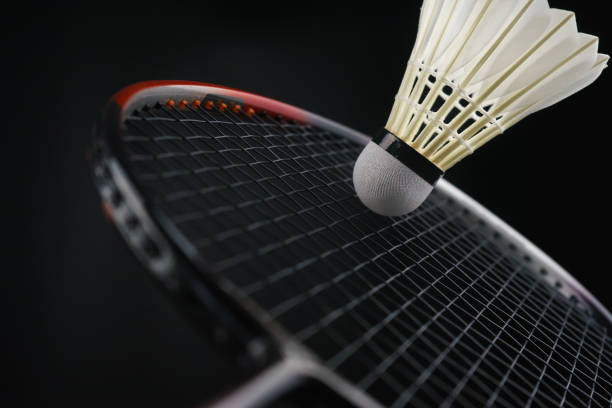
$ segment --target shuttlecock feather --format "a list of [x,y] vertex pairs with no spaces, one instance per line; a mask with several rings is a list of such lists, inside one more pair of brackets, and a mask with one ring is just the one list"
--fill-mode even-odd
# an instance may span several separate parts
[[609,57],[598,53],[598,38],[578,32],[574,12],[550,8],[546,0],[425,0],[422,7],[417,38],[406,71],[385,129],[398,139],[372,142],[364,149],[355,166],[353,178],[358,197],[371,209],[383,215],[401,215],[416,209],[426,198],[436,182],[411,168],[411,160],[390,153],[389,146],[400,141],[432,164],[441,174],[528,115],[558,102],[592,83],[606,66]]

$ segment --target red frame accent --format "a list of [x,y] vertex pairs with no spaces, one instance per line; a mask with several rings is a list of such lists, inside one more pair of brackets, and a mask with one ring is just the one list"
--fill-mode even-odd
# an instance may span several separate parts
[[138,93],[144,90],[156,87],[177,86],[193,86],[205,88],[209,88],[215,92],[220,94],[239,98],[244,101],[245,106],[251,106],[257,110],[265,110],[272,113],[276,113],[300,121],[307,121],[308,115],[305,111],[291,105],[258,95],[232,88],[213,84],[192,81],[172,80],[156,80],[140,82],[130,85],[120,90],[112,96],[112,100],[124,109],[130,100]]

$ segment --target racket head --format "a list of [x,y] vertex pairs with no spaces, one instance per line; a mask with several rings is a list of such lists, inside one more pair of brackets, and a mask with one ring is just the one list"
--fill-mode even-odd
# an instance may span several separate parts
[[[248,366],[253,379],[234,393],[219,400],[219,404],[248,404],[254,400],[268,401],[280,392],[311,381],[342,396],[343,400],[359,406],[378,405],[377,399],[329,367],[319,351],[304,346],[284,324],[270,317],[270,311],[244,293],[244,289],[231,278],[219,272],[219,268],[185,233],[159,204],[159,200],[143,182],[130,156],[135,153],[126,148],[126,122],[132,114],[146,107],[174,112],[180,116],[183,109],[202,110],[211,104],[211,111],[227,112],[237,118],[264,117],[272,123],[280,122],[321,130],[332,137],[354,144],[357,152],[369,139],[360,133],[311,113],[268,98],[221,86],[181,81],[151,81],[130,86],[115,94],[105,110],[96,130],[96,142],[93,157],[95,179],[103,201],[103,207],[137,257],[161,283],[180,298],[197,299],[197,309],[206,310],[205,319],[213,322],[211,334],[223,329],[226,333],[219,345],[226,347],[229,341],[233,354],[239,355],[240,364]],[[568,273],[531,243],[488,211],[443,179],[436,189],[435,200],[450,200],[459,205],[467,222],[480,223],[483,229],[500,236],[502,242],[525,259],[525,267],[565,299],[569,299],[588,316],[592,316],[603,327],[609,327],[611,319],[608,311]]]

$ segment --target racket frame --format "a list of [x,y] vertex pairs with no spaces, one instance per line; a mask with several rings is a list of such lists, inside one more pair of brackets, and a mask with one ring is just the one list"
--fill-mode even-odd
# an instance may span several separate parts
[[[364,134],[299,108],[258,95],[218,85],[186,81],[148,81],[131,85],[116,93],[110,100],[94,130],[95,139],[92,160],[95,181],[102,200],[104,212],[115,225],[136,256],[146,268],[196,320],[207,335],[235,356],[250,378],[244,381],[231,392],[219,397],[211,404],[215,407],[243,407],[261,405],[274,400],[285,392],[305,383],[314,381],[340,395],[349,405],[375,407],[381,406],[367,394],[324,366],[316,356],[296,341],[277,324],[267,319],[263,310],[240,294],[233,284],[222,276],[212,274],[212,269],[193,247],[163,214],[151,207],[141,194],[137,181],[130,172],[121,144],[122,122],[135,109],[169,100],[201,100],[211,95],[240,101],[246,106],[291,118],[329,131],[365,146],[370,139]],[[436,191],[454,200],[474,222],[480,222],[489,231],[524,256],[533,271],[567,297],[572,297],[601,323],[612,328],[612,315],[598,300],[562,267],[522,235],[445,179],[441,179],[436,186]]]

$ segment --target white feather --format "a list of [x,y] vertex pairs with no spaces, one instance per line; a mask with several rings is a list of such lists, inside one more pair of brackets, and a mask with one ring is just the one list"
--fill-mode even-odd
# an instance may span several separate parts
[[605,67],[608,57],[597,53],[598,44],[597,37],[578,33],[574,12],[549,8],[547,0],[425,0],[422,7],[417,38],[409,63],[386,128],[442,169],[446,170],[506,129],[528,115],[553,104],[578,91],[593,82]]

